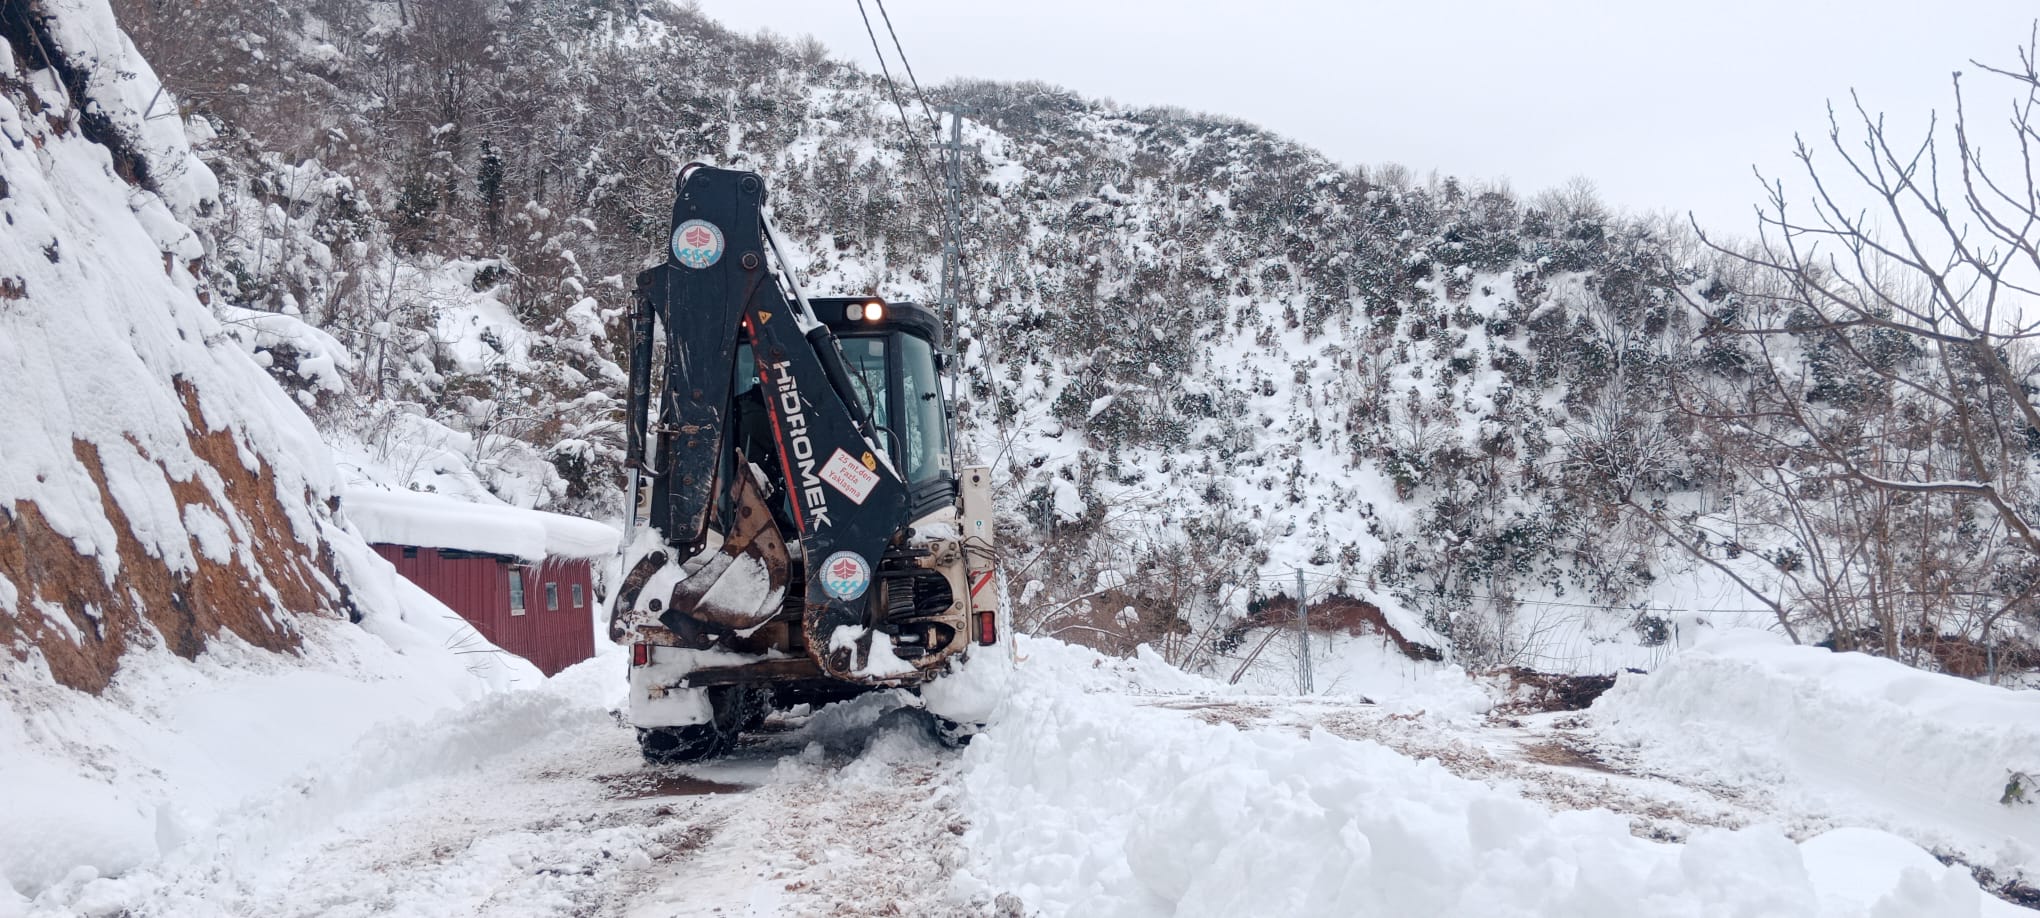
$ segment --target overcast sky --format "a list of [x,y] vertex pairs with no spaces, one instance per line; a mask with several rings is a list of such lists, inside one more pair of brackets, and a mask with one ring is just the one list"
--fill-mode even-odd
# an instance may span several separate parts
[[[1291,0],[1156,3],[1062,0],[997,3],[962,0],[888,0],[887,10],[924,85],[960,76],[1052,82],[1088,95],[1134,104],[1168,104],[1239,117],[1305,142],[1345,165],[1397,163],[1472,179],[1501,179],[1526,195],[1583,175],[1612,203],[1629,211],[1693,211],[1707,228],[1747,233],[1759,191],[1749,169],[1786,170],[1794,132],[1825,137],[1825,101],[1858,89],[1868,105],[1912,126],[1951,104],[1950,73],[1975,58],[2000,65],[2013,63],[2040,10],[2031,0],[1788,0],[1666,4],[1637,0],[1413,0],[1368,4]],[[875,71],[874,54],[853,0],[698,0],[701,10],[738,31],[817,36],[843,59]],[[891,53],[874,0],[865,0],[881,38]]]

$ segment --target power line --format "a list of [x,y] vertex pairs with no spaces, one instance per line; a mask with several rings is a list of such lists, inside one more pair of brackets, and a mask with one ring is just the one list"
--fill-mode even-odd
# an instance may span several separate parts
[[[863,0],[857,0],[861,17],[880,63],[882,74],[912,142],[911,150],[926,182],[933,188],[936,183],[922,153],[923,145],[914,131],[896,82],[893,78]],[[941,125],[935,114],[935,109],[920,84],[891,21],[883,0],[874,0],[915,94],[938,141],[941,134]],[[938,202],[938,217],[944,225],[945,233],[957,240],[955,256],[965,290],[972,284],[968,257],[963,253],[960,201],[955,201],[957,214],[952,218],[949,207]],[[960,121],[961,111],[951,111],[951,117]]]
[[[890,72],[890,68],[867,12],[864,0],[857,0],[858,8],[876,55],[891,98],[900,114],[909,139],[909,149],[932,198],[936,193],[933,173],[928,167],[919,136],[914,131],[911,117],[908,113],[896,82]],[[947,215],[940,202],[936,201],[936,210],[940,218],[946,223]],[[902,53],[903,65],[905,59]]]
[[[1412,589],[1406,592],[1451,597],[1456,596],[1479,601],[1627,612],[1656,612],[1677,614],[1683,612],[1736,613],[1752,613],[1773,614],[1772,610],[1760,608],[1717,608],[1686,606],[1621,605],[1503,597],[1474,593],[1461,593],[1440,589]],[[1351,575],[1305,570],[1303,576],[1327,582],[1352,581],[1360,578],[1356,575]],[[1257,574],[1255,580],[1260,583],[1280,583],[1287,586],[1294,576],[1290,573],[1276,574]],[[1394,590],[1377,589],[1372,592],[1394,594]]]
[[[923,144],[916,134],[863,1],[857,0],[860,13],[891,96],[906,128],[910,143],[909,149],[932,195],[942,195],[935,208],[943,231],[945,268],[942,293],[950,313],[948,319],[953,329],[958,324],[957,291],[974,291],[975,283],[969,259],[962,244],[961,175],[961,140],[953,144],[956,160],[951,168],[945,168],[946,192],[939,193],[923,152]],[[919,83],[882,0],[875,0],[914,91],[939,143],[941,126],[933,107]],[[1005,424],[998,416],[997,402],[1001,387],[995,365],[984,374],[994,394],[992,413],[995,423],[1003,432]],[[961,109],[952,109],[953,129],[960,131]],[[979,337],[988,359],[992,359],[990,340]],[[952,259],[955,271],[954,286],[948,269]]]
[[[891,21],[883,0],[874,0],[880,11],[883,20],[916,95],[919,99],[938,138],[940,134],[940,123],[934,118],[933,109],[919,83]],[[868,17],[866,23],[869,29]]]

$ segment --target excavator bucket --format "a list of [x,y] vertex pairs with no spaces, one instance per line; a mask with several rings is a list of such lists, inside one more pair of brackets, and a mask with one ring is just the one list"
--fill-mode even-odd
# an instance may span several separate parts
[[731,474],[725,526],[711,526],[700,554],[676,562],[670,547],[648,551],[631,565],[620,586],[617,612],[611,623],[611,637],[621,640],[654,617],[668,630],[690,634],[704,621],[742,633],[763,624],[780,611],[788,584],[790,561],[787,546],[769,511],[760,488],[752,473]]
[[731,526],[718,548],[693,559],[702,566],[688,573],[673,589],[663,619],[679,614],[742,632],[762,624],[780,610],[788,582],[789,556],[785,542],[774,523],[757,484],[748,472],[733,474]]

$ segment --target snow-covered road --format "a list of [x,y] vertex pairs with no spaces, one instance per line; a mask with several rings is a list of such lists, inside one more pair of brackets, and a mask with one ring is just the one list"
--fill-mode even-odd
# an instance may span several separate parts
[[726,759],[688,768],[650,767],[641,762],[631,731],[606,711],[568,693],[542,690],[493,696],[425,724],[395,726],[326,771],[225,817],[197,838],[179,840],[160,864],[117,878],[82,876],[44,892],[28,914],[306,916],[416,915],[601,916],[980,914],[991,906],[957,899],[949,879],[962,863],[954,752],[940,748],[916,718],[877,719],[897,705],[880,697],[802,717],[776,717]]
[[[1146,659],[1114,661],[1050,641],[1024,648],[1019,683],[991,731],[962,752],[940,748],[893,697],[877,697],[772,721],[729,758],[692,768],[648,768],[612,712],[615,659],[591,662],[538,688],[490,694],[426,719],[377,727],[297,780],[204,821],[159,820],[157,861],[111,878],[86,870],[37,892],[27,914],[303,916],[406,915],[576,916],[961,915],[1694,915],[1993,915],[2025,912],[1981,893],[1964,865],[1945,866],[1908,838],[1977,864],[2013,871],[2030,862],[2021,810],[1976,810],[2004,826],[1954,816],[1939,825],[1910,808],[1798,792],[1787,769],[1761,787],[1746,749],[1706,755],[1654,733],[1648,711],[1669,706],[1641,681],[1585,713],[1507,717],[1400,701],[1244,695]],[[1701,653],[1664,683],[1703,684],[1707,668],[1751,656]],[[1887,773],[1940,762],[1899,751],[1875,767]],[[1678,713],[1690,733],[1712,731],[1698,701]],[[1670,749],[1683,749],[1686,769],[1663,768]]]

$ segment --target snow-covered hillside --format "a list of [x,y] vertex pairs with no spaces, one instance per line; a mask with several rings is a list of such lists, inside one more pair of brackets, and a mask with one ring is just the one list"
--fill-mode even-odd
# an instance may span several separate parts
[[202,239],[189,227],[219,207],[213,174],[189,151],[174,97],[165,94],[101,0],[9,5],[0,33],[0,220],[0,521],[0,911],[57,884],[153,863],[250,791],[280,788],[391,717],[426,716],[490,689],[538,680],[535,669],[490,650],[445,607],[395,576],[333,510],[338,471],[315,426],[208,304]]
[[[1579,186],[1540,193],[1389,165],[1344,166],[1282,137],[1226,117],[1095,101],[1051,86],[966,82],[931,89],[930,104],[963,109],[964,224],[969,286],[957,329],[965,445],[996,470],[1022,625],[1122,652],[1145,640],[1212,673],[1230,666],[1206,639],[1309,571],[1316,591],[1364,598],[1465,662],[1595,670],[1649,663],[1681,618],[1792,625],[1808,640],[1874,648],[1922,666],[1979,675],[2002,642],[2022,661],[2031,557],[1972,495],[1871,501],[1844,489],[1806,507],[1800,476],[1835,478],[1793,433],[1703,421],[1674,392],[1748,401],[1764,386],[1757,347],[1722,330],[1753,301],[1731,296],[1732,267],[1676,226],[1612,213]],[[939,114],[812,44],[738,35],[670,3],[442,0],[421,4],[229,0],[205,11],[125,1],[115,4],[190,107],[199,156],[220,176],[220,207],[202,221],[217,303],[363,478],[590,516],[615,515],[620,482],[618,322],[636,271],[659,246],[674,173],[694,159],[761,171],[810,290],[933,299],[940,274],[937,195],[905,131],[930,134]],[[1880,475],[1948,478],[1947,412],[1847,371],[1840,342],[1812,336],[1789,368],[1863,450],[1904,443]],[[1851,562],[1843,533],[1875,528],[1893,542],[1874,567]],[[2027,466],[2007,452],[2004,493],[2024,501]],[[1867,601],[1885,581],[1908,582],[1904,610]]]
[[[684,8],[556,0],[163,4],[14,0],[0,22],[0,752],[0,918],[135,915],[1115,915],[1975,916],[2028,914],[2040,868],[2030,796],[2040,757],[2034,695],[1949,675],[2001,665],[1993,635],[2033,571],[1973,498],[1893,501],[1861,519],[1812,516],[1798,537],[1764,512],[1828,499],[1789,477],[1770,492],[1727,470],[1730,435],[1669,411],[1670,377],[1704,397],[1749,395],[1751,352],[1710,340],[1686,297],[1731,299],[1674,236],[1564,193],[1535,199],[1382,169],[1348,169],[1246,124],[1176,111],[1120,108],[1041,86],[956,84],[943,97],[966,105],[973,293],[957,332],[966,435],[1000,476],[1007,583],[1030,631],[984,733],[955,751],[901,692],[777,714],[727,758],[697,767],[646,766],[619,710],[624,662],[615,646],[549,680],[497,651],[370,551],[348,515],[351,489],[364,516],[462,501],[599,512],[615,486],[615,319],[632,271],[660,235],[677,164],[701,156],[766,172],[811,285],[928,298],[937,266],[933,222],[882,87],[818,49],[731,35]],[[1836,375],[1848,339],[1809,338],[1801,359],[1824,411],[1902,455],[1923,408]],[[1535,710],[1492,663],[1625,671],[1584,710]],[[521,512],[491,543],[514,554],[606,551],[600,524],[548,526]],[[1316,686],[1291,695],[1293,605],[1269,600],[1300,578],[1314,596]],[[1751,614],[1733,578],[1826,578],[1824,600]],[[1792,538],[1877,531],[1883,562],[1832,573]],[[1910,660],[1924,669],[1729,627],[1747,618]],[[1908,599],[1871,620],[1832,600],[1871,586]],[[170,75],[167,90],[113,19],[117,8]],[[491,527],[502,511],[428,512],[434,524]]]

